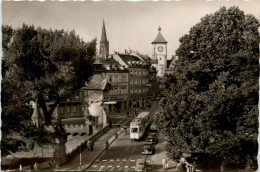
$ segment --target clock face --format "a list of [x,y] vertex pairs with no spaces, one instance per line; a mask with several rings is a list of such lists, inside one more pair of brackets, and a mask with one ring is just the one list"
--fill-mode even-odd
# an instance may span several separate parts
[[158,51],[161,52],[163,51],[163,47],[162,46],[158,46]]

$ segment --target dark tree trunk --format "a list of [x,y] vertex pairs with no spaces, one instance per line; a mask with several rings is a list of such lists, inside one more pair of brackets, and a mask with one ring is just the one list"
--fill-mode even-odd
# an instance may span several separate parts
[[49,110],[49,112],[46,105],[46,102],[42,95],[39,95],[38,98],[38,103],[42,110],[44,115],[45,125],[51,125],[51,119],[53,112],[57,106],[59,102],[59,101],[58,97],[54,102],[54,103]]

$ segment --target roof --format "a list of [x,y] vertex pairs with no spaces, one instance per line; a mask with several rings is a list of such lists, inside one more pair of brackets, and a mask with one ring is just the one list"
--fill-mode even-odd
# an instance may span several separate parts
[[96,59],[95,57],[95,60],[93,64],[102,64],[101,60],[99,60],[101,59],[97,57]]
[[107,39],[105,26],[104,19],[103,21],[103,25],[102,30],[101,39],[100,43],[104,43],[108,42]]
[[90,80],[85,86],[84,88],[89,89],[100,90],[104,90],[108,82],[108,80],[106,78],[99,74],[94,74]]
[[172,56],[171,60],[167,60],[167,68],[165,69],[169,69],[171,65],[172,63],[173,65],[176,61],[177,59],[178,61],[178,56]]
[[120,65],[117,61],[112,58],[108,58],[104,59],[101,59],[101,61],[104,66],[109,65]]
[[157,43],[168,43],[163,36],[162,37],[160,30],[161,32],[161,28],[159,26],[159,32],[156,38],[155,39],[152,43],[152,44]]
[[139,55],[146,61],[150,61],[152,59],[147,55]]
[[103,66],[104,71],[106,71],[107,73],[107,71],[122,72],[128,72],[128,70],[124,67],[119,64],[121,63],[119,63],[115,60],[112,58],[105,58],[107,59],[102,59],[101,61],[103,65],[102,68]]
[[138,57],[131,55],[118,54],[121,58],[121,59],[127,63],[127,61],[141,61]]
[[145,61],[143,61],[137,57],[133,55],[127,55],[121,54],[117,54],[125,63],[129,65],[129,67],[146,68],[147,66],[147,62]]

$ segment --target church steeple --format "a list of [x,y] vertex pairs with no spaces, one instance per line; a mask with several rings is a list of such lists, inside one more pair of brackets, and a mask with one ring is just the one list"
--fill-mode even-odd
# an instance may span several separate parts
[[104,21],[103,19],[103,23],[102,32],[101,39],[100,43],[104,43],[107,42],[107,39],[105,25]]
[[103,19],[103,24],[101,36],[100,45],[100,51],[99,53],[100,57],[105,59],[107,55],[108,56],[109,54],[109,40],[108,42],[106,34],[105,23]]

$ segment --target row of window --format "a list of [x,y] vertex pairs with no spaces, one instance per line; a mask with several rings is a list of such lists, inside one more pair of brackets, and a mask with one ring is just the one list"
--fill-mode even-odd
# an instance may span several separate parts
[[144,76],[148,75],[148,71],[130,71],[130,75],[140,76]]
[[148,92],[148,88],[142,88],[144,89],[138,88],[140,89],[134,89],[130,88],[130,93],[147,93]]
[[114,87],[114,88],[110,90],[108,94],[111,95],[127,94],[128,94],[128,92],[127,87]]
[[148,83],[148,79],[135,79],[131,78],[130,80],[130,84],[138,84],[136,85],[147,84]]
[[84,91],[79,91],[79,97],[80,99],[88,96],[88,90],[82,90]]
[[108,77],[109,82],[112,82],[110,83],[115,82],[117,83],[118,82],[128,82],[127,79],[127,75],[126,74],[122,75],[115,74],[113,75],[114,74],[109,74]]
[[69,106],[64,106],[66,107],[62,106],[59,106],[59,113],[76,113],[77,111],[77,106],[76,105],[73,105]]

